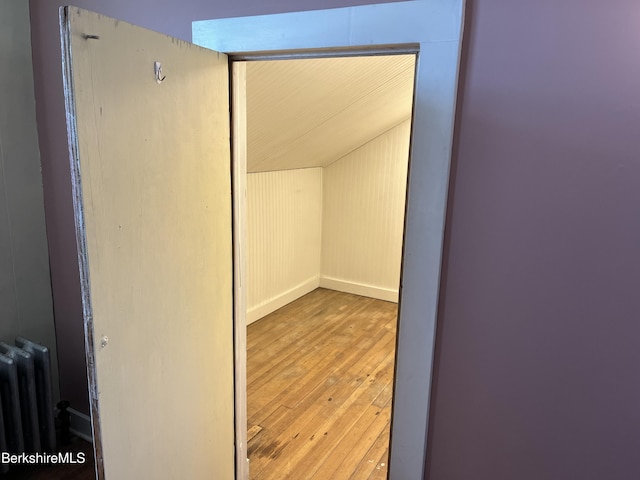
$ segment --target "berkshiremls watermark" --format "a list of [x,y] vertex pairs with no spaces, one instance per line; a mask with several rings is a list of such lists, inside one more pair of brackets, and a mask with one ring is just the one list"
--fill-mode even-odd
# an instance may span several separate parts
[[28,453],[14,454],[7,452],[1,452],[0,459],[2,464],[15,465],[25,464],[29,465],[34,464],[84,464],[86,460],[86,454],[83,452],[69,452],[47,453]]

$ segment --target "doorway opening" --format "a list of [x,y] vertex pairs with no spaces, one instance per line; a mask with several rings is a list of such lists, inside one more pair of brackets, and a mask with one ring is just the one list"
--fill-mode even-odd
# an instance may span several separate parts
[[[85,326],[92,418],[98,478],[104,478],[105,463],[112,476],[164,477],[180,471],[193,478],[214,473],[221,478],[232,478],[233,460],[228,449],[236,433],[237,478],[248,478],[245,458],[246,423],[242,408],[235,408],[235,418],[242,418],[245,427],[234,425],[233,396],[241,404],[246,380],[243,368],[246,303],[242,299],[246,286],[242,256],[231,263],[229,159],[228,56],[211,52],[90,12],[68,7],[61,13],[64,55],[63,66],[75,218]],[[362,49],[388,45],[420,49],[413,123],[411,183],[404,250],[409,261],[402,268],[403,285],[396,369],[390,475],[396,478],[420,478],[424,469],[434,335],[464,2],[455,0],[450,3],[418,1],[204,22],[199,44],[224,52]],[[238,106],[243,103],[239,62],[234,63],[234,140],[242,129]],[[234,238],[242,244],[242,207],[234,201]],[[241,198],[246,175],[234,169],[234,199]],[[247,168],[237,163],[246,142],[234,142],[234,167]],[[241,308],[235,316],[243,327],[232,330],[232,308]],[[216,375],[199,375],[205,364],[215,366]],[[158,76],[160,62],[171,75],[169,82]],[[168,438],[172,441],[172,456],[165,455]],[[166,411],[182,412],[177,416],[157,416]],[[132,99],[137,102],[112,101],[114,97]],[[234,349],[227,340],[235,334]],[[237,366],[234,386],[233,355]],[[235,281],[231,298],[231,270]],[[193,443],[194,431],[202,441]],[[216,37],[229,40],[217,45]]]
[[236,192],[246,190],[246,203],[236,194],[236,230],[246,217],[246,244],[236,242],[236,248],[245,251],[244,261],[236,257],[236,265],[246,265],[245,298],[235,310],[247,316],[246,378],[247,397],[247,424],[236,428],[247,432],[247,449],[252,479],[279,477],[286,474],[299,478],[347,478],[367,472],[386,477],[395,355],[398,293],[399,288],[416,55],[410,54],[234,62],[234,73],[241,67],[246,83],[246,107],[235,98],[233,110],[246,112],[246,118],[234,121],[234,135],[246,128],[246,151],[235,154],[246,159],[246,172],[236,157]]

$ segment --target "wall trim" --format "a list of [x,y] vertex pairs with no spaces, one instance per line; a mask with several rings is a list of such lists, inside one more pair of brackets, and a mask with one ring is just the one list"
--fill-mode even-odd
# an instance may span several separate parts
[[72,408],[67,408],[67,410],[70,414],[70,429],[71,433],[80,438],[91,443],[93,443],[91,419],[89,416]]
[[247,312],[247,325],[252,323],[293,301],[314,290],[320,286],[319,276],[314,276],[294,287],[256,306],[249,308]]
[[397,303],[398,301],[398,289],[391,289],[369,285],[331,277],[321,276],[319,284],[320,287],[347,293],[369,297],[386,301]]

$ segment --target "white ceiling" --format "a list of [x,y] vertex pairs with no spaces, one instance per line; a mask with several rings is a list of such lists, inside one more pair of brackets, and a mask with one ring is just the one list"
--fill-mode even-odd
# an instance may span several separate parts
[[337,160],[410,117],[412,109],[415,55],[396,55],[247,62],[247,130],[248,172],[254,172],[325,166]]

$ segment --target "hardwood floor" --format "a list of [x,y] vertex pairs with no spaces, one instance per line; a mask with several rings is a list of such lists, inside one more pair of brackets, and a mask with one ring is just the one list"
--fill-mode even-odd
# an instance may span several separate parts
[[250,476],[252,480],[313,479],[383,479],[387,477],[387,465],[395,351],[397,304],[318,288],[309,294],[250,325],[247,334],[248,362],[247,368]]

